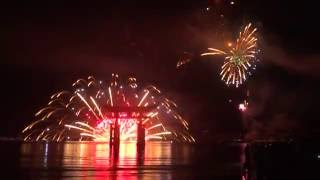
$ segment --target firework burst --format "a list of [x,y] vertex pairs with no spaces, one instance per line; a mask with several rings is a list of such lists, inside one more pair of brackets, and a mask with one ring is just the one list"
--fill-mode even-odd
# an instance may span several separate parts
[[[242,31],[241,30],[237,39],[234,43],[229,42],[226,50],[222,50],[214,48],[208,48],[208,52],[201,54],[201,56],[213,56],[217,55],[224,56],[224,62],[221,68],[221,73],[220,71],[221,78],[228,86],[232,85],[237,87],[245,82],[248,76],[251,75],[251,70],[255,69],[257,59],[256,57],[259,51],[257,45],[258,40],[256,36],[257,29],[253,28],[251,24],[248,24]],[[182,59],[177,64],[177,68],[191,61],[189,60]]]
[[[146,130],[146,140],[156,139],[161,140],[169,140],[187,142],[193,142],[196,140],[188,133],[188,123],[176,112],[177,106],[174,102],[164,97],[158,89],[154,86],[148,86],[144,88],[138,87],[135,77],[130,77],[126,82],[119,80],[118,74],[112,74],[112,78],[110,82],[98,81],[92,75],[85,79],[79,79],[73,84],[74,92],[62,91],[52,95],[48,105],[40,110],[35,114],[36,120],[26,126],[22,132],[25,141],[54,141],[58,142],[68,140],[82,140],[109,141],[110,133],[110,127],[118,119],[120,126],[120,140],[136,140],[137,133],[137,122],[141,121]],[[138,107],[148,111],[141,112],[137,111]]]
[[234,44],[229,42],[228,46],[229,48],[226,52],[218,49],[212,48],[208,48],[209,52],[201,54],[202,56],[211,55],[220,55],[225,56],[225,61],[221,68],[221,73],[220,71],[221,79],[228,85],[234,85],[237,87],[247,80],[247,76],[251,74],[250,70],[255,69],[255,62],[257,61],[256,56],[258,52],[256,32],[257,30],[256,28],[252,28],[251,24],[248,24],[241,32],[240,30],[239,36]]

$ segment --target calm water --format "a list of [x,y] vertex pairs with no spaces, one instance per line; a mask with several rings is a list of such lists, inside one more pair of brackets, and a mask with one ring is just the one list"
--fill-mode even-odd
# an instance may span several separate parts
[[8,142],[1,142],[1,160],[3,168],[3,175],[8,175],[14,179],[130,179],[197,179],[241,179],[240,175],[241,165],[244,161],[243,154],[243,145],[239,144],[200,146],[201,145],[179,144],[174,144],[170,142],[147,142],[144,148],[138,150],[135,142],[131,142],[121,143],[118,151],[109,148],[109,144],[88,142],[52,143],[30,143]]

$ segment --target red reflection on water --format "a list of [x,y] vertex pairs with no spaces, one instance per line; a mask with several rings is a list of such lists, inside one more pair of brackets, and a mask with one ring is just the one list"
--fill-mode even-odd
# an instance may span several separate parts
[[[160,168],[164,165],[172,165],[172,144],[169,142],[146,142],[145,146],[137,146],[136,141],[132,142],[121,142],[119,147],[113,147],[110,149],[109,143],[87,142],[50,143],[37,143],[22,144],[21,151],[22,156],[21,165],[27,168],[45,168],[44,170],[48,175],[53,172],[61,178],[74,177],[80,177],[81,179],[92,178],[97,179],[104,178],[111,178],[118,177],[126,179],[140,179],[146,177],[150,177],[150,173],[148,176],[145,175],[151,172],[153,177],[166,175],[162,173],[155,173],[159,170],[154,170],[155,167],[159,167],[160,171],[164,171]],[[182,151],[176,156],[189,156]],[[60,170],[58,171],[50,171],[51,168]]]
[[[121,142],[119,147],[110,147],[108,143],[87,142],[83,143],[70,143],[64,144],[64,152],[63,167],[81,168],[85,168],[89,171],[82,171],[81,174],[82,177],[101,177],[118,176],[123,177],[132,176],[136,177],[140,170],[146,165],[158,165],[171,164],[171,146],[163,146],[163,144],[154,142],[145,144],[147,145],[138,147],[135,141],[133,142]],[[150,159],[146,164],[145,159]]]

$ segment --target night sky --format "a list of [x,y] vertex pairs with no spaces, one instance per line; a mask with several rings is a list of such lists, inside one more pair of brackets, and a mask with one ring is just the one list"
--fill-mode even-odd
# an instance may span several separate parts
[[[16,2],[1,7],[1,26],[0,30],[1,50],[1,92],[2,96],[0,136],[17,136],[24,126],[33,120],[34,113],[48,102],[50,95],[64,89],[71,90],[71,83],[77,79],[93,75],[101,79],[108,79],[113,71],[123,76],[134,75],[141,84],[154,84],[166,94],[180,105],[180,111],[190,122],[192,131],[198,138],[237,137],[246,129],[247,136],[264,137],[287,135],[309,135],[313,133],[320,133],[320,122],[318,116],[320,97],[319,26],[316,5],[310,2],[245,1],[235,0],[235,5],[230,5],[231,1],[215,0],[200,0],[198,1],[141,1],[128,3],[122,0],[115,3],[89,3],[85,1],[65,3],[53,1],[49,3],[37,2],[20,3]],[[261,52],[257,70],[246,84],[237,89],[226,87],[219,77],[219,57],[202,58],[198,55],[205,51],[207,47],[220,46],[237,35],[239,28],[251,21],[259,30]],[[249,108],[246,117],[248,121],[243,122],[237,106],[246,96],[249,91]],[[182,58],[190,58],[194,60],[179,70],[175,68],[177,61]]]

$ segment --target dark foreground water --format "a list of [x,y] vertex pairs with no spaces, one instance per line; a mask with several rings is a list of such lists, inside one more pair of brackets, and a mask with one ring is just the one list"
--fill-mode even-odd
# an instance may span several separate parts
[[213,145],[207,146],[185,144],[174,144],[170,142],[147,142],[144,148],[137,148],[136,142],[131,142],[121,143],[118,151],[109,149],[109,145],[104,143],[82,142],[56,143],[31,143],[9,142],[1,142],[1,159],[2,176],[11,179],[124,179],[128,180],[141,179],[218,179],[222,180],[237,179],[241,179],[241,167],[244,160],[243,153],[244,144]]
[[283,180],[320,179],[320,144],[318,140],[314,141],[303,141],[297,142],[256,142],[247,145],[243,143],[234,143],[207,144],[205,145],[179,144],[168,142],[146,142],[145,147],[137,148],[136,142],[131,142],[121,143],[119,149],[110,148],[108,143],[80,142],[56,143],[24,143],[13,141],[0,141],[0,179],[124,179],[128,180],[143,179],[205,179],[228,180]]

